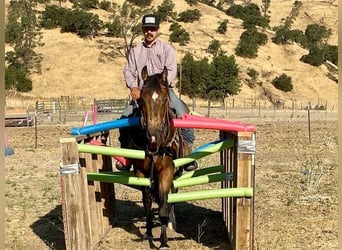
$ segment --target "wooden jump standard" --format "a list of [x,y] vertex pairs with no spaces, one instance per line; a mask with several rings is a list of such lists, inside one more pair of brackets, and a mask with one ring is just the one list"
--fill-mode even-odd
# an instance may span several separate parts
[[[77,131],[74,137],[60,139],[62,150],[62,162],[60,167],[61,179],[61,196],[66,249],[93,249],[113,226],[115,214],[115,199],[114,184],[109,181],[97,181],[96,172],[100,176],[114,171],[112,161],[111,151],[105,150],[106,154],[87,152],[92,148],[87,146],[93,139],[105,145],[110,146],[109,130],[98,131],[91,129],[90,134],[82,135]],[[216,178],[221,181],[221,189],[238,189],[238,191],[230,197],[219,196],[222,202],[222,215],[229,241],[232,249],[253,249],[254,201],[254,170],[255,136],[254,129],[249,128],[244,131],[229,131],[219,130],[220,141],[229,139],[232,146],[219,151],[221,166],[213,167],[217,172],[226,173],[227,178],[221,178],[222,174],[215,174]],[[179,180],[178,184],[192,178],[197,174],[186,172]],[[126,183],[127,174],[115,172],[123,178],[111,178],[117,183]],[[209,177],[215,177],[210,173],[216,171],[208,171],[204,169],[196,170]],[[243,130],[240,123],[234,122],[238,130]],[[208,118],[203,118],[203,124],[208,127]],[[80,145],[85,149],[86,153],[79,152]],[[143,180],[139,180],[140,185],[148,185]],[[237,195],[240,191],[247,195],[242,197]],[[230,129],[231,124],[226,123],[225,128]],[[196,120],[197,127],[202,123]],[[137,157],[141,157],[140,153],[136,153]],[[216,125],[211,129],[217,129]]]

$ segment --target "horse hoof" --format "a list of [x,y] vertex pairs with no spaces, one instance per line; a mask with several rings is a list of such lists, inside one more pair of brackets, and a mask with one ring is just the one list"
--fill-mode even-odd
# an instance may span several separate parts
[[162,246],[158,249],[161,250],[170,250],[170,247],[168,246]]

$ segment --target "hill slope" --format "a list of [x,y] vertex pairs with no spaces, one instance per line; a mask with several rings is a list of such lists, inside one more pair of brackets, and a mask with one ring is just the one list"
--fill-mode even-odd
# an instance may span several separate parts
[[[84,40],[71,33],[61,33],[59,29],[53,30],[43,30],[45,45],[36,50],[44,56],[42,64],[42,74],[36,74],[32,75],[33,89],[30,95],[43,97],[76,96],[91,98],[123,98],[128,96],[128,92],[125,86],[122,71],[126,59],[105,55],[111,52],[114,43],[120,43],[118,39],[103,37],[97,37],[91,40]],[[327,77],[328,70],[326,66],[314,67],[299,61],[300,57],[309,52],[295,44],[279,46],[271,42],[272,33],[268,31],[269,40],[266,45],[259,47],[257,59],[246,59],[236,56],[237,63],[239,64],[242,88],[238,98],[257,98],[266,99],[264,93],[265,89],[274,97],[284,100],[294,100],[298,102],[310,102],[315,103],[329,100],[330,104],[337,106],[338,86],[335,82]],[[213,37],[221,42],[223,50],[229,55],[233,54],[243,30],[241,26],[241,20],[235,19],[216,9],[200,3],[196,6],[191,7],[184,1],[175,1],[175,11],[179,13],[187,9],[194,8],[199,9],[202,15],[198,22],[181,24],[190,33],[191,41],[189,45],[184,48],[174,43],[177,53],[178,62],[188,50],[198,58],[209,56],[205,51]],[[332,34],[328,43],[337,46],[337,1],[308,1],[302,1],[303,6],[292,27],[304,30],[309,23],[318,23],[332,29]],[[271,19],[271,27],[281,24],[291,11],[293,1],[271,1],[270,11]],[[270,82],[283,73],[291,76],[294,87],[292,93],[284,93],[275,89]],[[249,88],[245,81],[247,68],[253,68],[258,71],[260,75],[259,79],[262,83],[262,87]],[[215,32],[218,22],[228,18],[228,31],[226,35],[220,35]],[[161,38],[167,41],[170,33],[168,29],[170,24],[163,23],[161,29]],[[102,17],[106,12],[102,10],[95,10]],[[155,6],[161,4],[162,0],[153,0]],[[261,1],[253,1],[261,6]],[[123,1],[117,0],[112,2],[122,3]],[[235,1],[237,5],[243,1]]]

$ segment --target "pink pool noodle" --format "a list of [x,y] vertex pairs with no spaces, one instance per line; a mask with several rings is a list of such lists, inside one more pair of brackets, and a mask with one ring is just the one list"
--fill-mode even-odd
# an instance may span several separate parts
[[254,132],[255,128],[253,124],[243,124],[240,122],[235,122],[217,119],[203,117],[186,114],[180,119],[173,119],[172,121],[172,125],[177,128],[190,128],[209,129],[213,129],[229,131],[250,132]]
[[198,120],[213,122],[213,121],[224,122],[232,123],[243,124],[239,121],[231,121],[223,120],[215,118],[210,118],[202,116],[187,114],[183,114],[181,118],[181,119]]

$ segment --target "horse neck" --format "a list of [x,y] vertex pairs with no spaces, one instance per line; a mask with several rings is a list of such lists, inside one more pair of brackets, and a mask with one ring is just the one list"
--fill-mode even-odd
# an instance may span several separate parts
[[165,119],[164,117],[166,124],[167,122],[166,130],[167,132],[165,140],[166,144],[168,144],[172,142],[175,137],[176,131],[176,129],[172,127],[172,119],[176,118],[176,116],[173,110],[169,107],[169,106],[165,108]]

